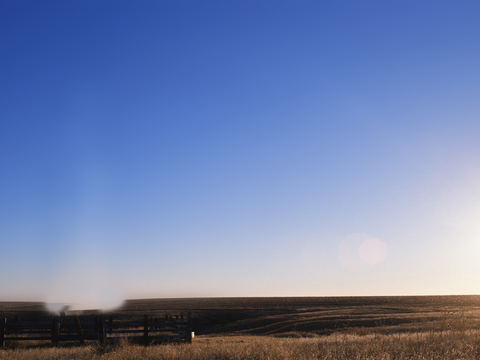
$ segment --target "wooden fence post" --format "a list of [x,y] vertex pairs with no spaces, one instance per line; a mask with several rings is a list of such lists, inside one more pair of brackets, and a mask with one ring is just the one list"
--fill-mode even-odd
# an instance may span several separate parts
[[52,324],[52,332],[51,339],[52,343],[54,346],[58,346],[58,341],[60,325],[60,318],[56,316],[57,317],[54,317]]
[[147,346],[149,345],[149,340],[148,336],[149,330],[149,321],[148,316],[146,313],[144,316],[144,345]]
[[83,345],[84,343],[84,341],[80,322],[78,314],[74,316],[74,321],[78,337],[79,337],[80,344]]
[[187,312],[187,323],[186,332],[187,330],[186,338],[186,342],[191,344],[192,342],[192,335],[191,318],[191,312]]
[[0,347],[3,347],[4,345],[5,336],[6,328],[7,318],[1,318],[0,323]]
[[105,343],[106,338],[106,334],[105,319],[103,313],[99,316],[99,323],[98,321],[99,329],[99,340],[102,345],[106,344]]

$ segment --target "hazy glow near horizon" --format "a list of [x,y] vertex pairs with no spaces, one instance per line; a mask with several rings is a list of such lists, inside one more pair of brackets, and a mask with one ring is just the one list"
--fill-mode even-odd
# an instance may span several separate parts
[[0,67],[4,69],[0,89],[0,290],[0,300],[42,300],[52,305],[67,304],[73,309],[118,307],[126,298],[208,296],[298,296],[456,294],[480,293],[480,73],[479,4],[472,2],[423,1],[419,2],[332,1],[157,1],[153,2],[41,1],[0,3]]

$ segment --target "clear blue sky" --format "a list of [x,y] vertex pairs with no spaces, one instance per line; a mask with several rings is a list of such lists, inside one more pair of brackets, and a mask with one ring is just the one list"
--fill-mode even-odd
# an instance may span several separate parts
[[3,1],[0,7],[0,300],[53,300],[79,298],[103,300],[110,297],[247,296],[463,294],[480,293],[480,4],[475,1],[280,1],[254,0],[212,1]]

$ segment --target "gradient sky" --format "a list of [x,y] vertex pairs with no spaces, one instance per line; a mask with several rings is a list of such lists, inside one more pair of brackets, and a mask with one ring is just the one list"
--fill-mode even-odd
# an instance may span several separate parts
[[163,1],[42,1],[2,0],[0,10],[0,300],[107,301],[121,297],[399,295],[480,294],[480,3],[476,1],[305,1],[301,0]]

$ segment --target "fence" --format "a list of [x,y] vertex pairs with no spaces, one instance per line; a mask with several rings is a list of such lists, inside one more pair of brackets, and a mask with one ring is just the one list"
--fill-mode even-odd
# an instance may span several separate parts
[[0,318],[0,347],[4,347],[5,341],[50,341],[55,346],[64,341],[77,341],[82,344],[86,341],[98,341],[102,344],[109,340],[128,338],[142,343],[147,346],[153,341],[175,341],[192,343],[193,333],[191,327],[191,312],[178,315],[167,315],[163,318],[143,316],[143,319],[125,320],[114,320],[112,316],[99,315],[95,316],[58,316],[40,321],[34,321],[20,322],[18,317],[13,321],[7,322],[7,318]]

